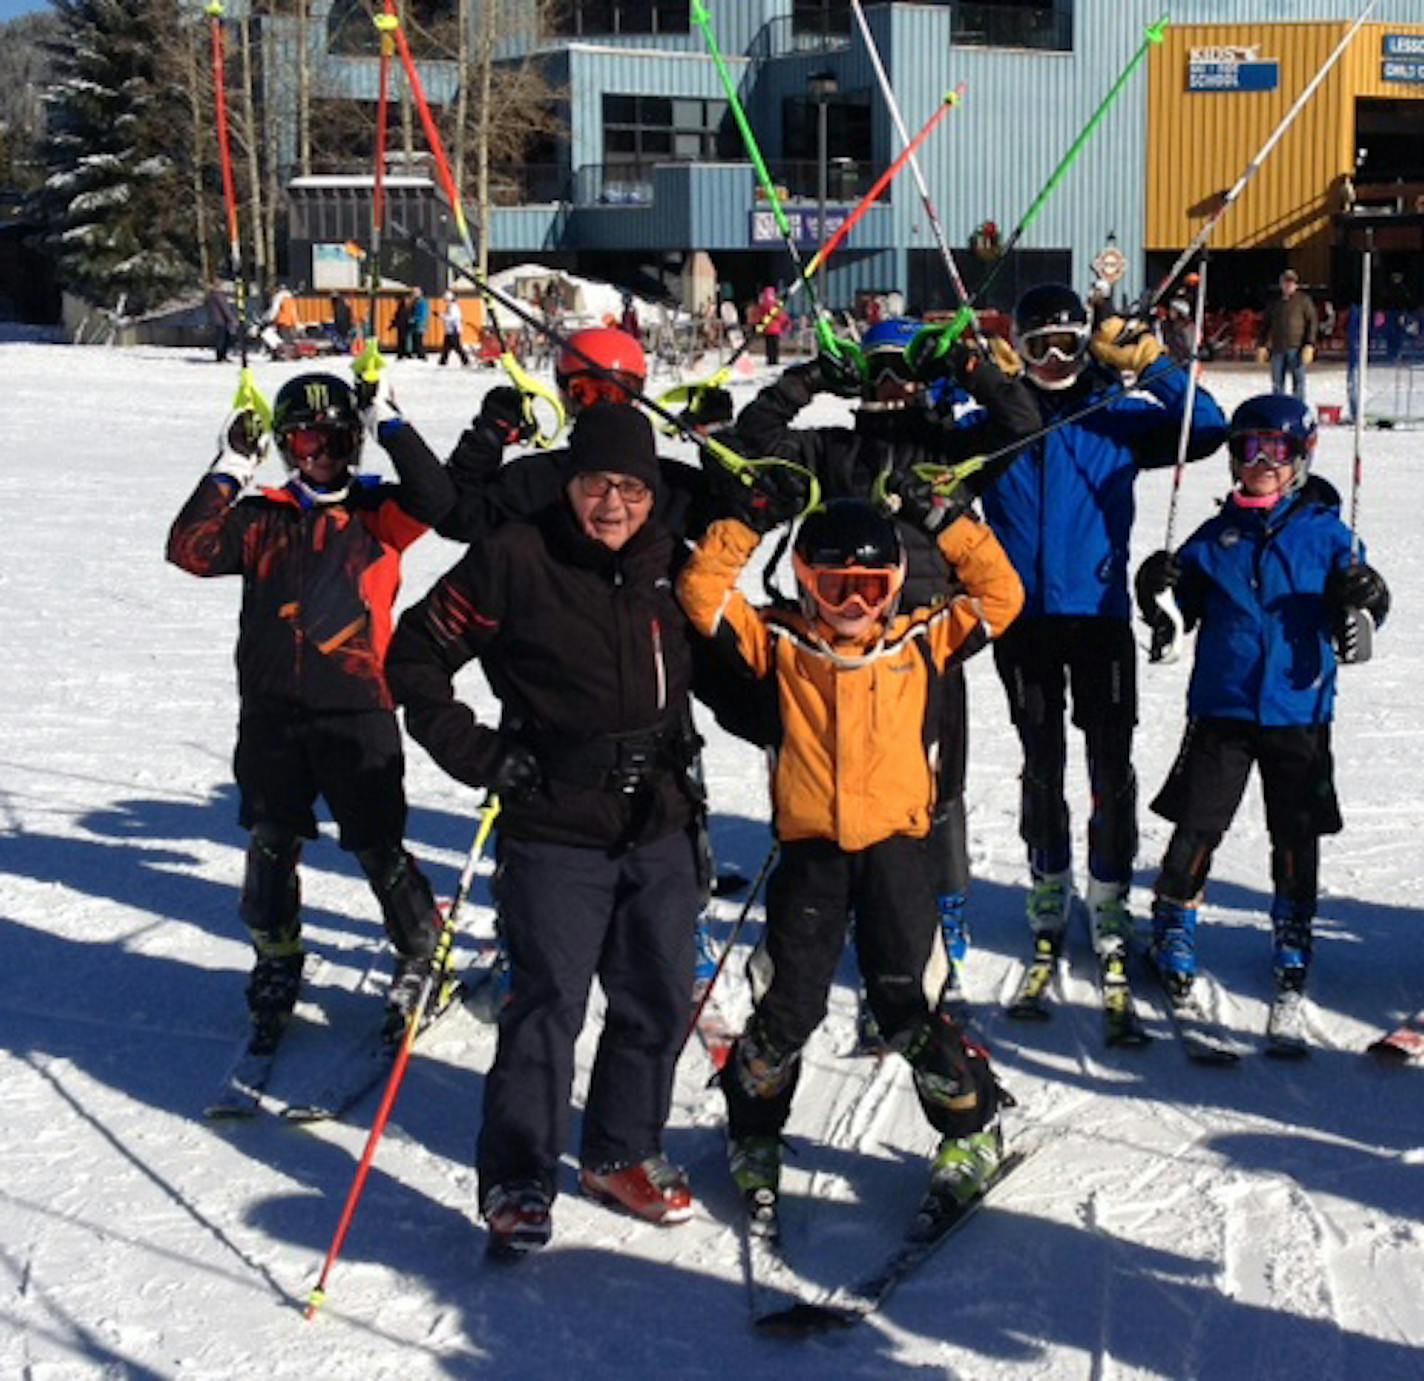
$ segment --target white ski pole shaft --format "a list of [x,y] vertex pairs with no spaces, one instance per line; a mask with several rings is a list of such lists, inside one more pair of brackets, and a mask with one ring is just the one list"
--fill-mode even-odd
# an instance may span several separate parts
[[1363,438],[1368,379],[1370,319],[1371,315],[1372,266],[1374,235],[1372,228],[1366,232],[1366,248],[1363,256],[1361,298],[1357,336],[1358,347],[1353,423],[1354,445],[1350,512],[1351,548],[1352,564],[1359,561],[1360,541],[1358,529],[1359,501],[1362,484],[1363,458]]

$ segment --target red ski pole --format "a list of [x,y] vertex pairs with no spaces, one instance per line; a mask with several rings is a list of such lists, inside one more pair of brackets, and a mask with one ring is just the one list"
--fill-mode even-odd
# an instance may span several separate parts
[[491,797],[486,806],[442,930],[432,966],[408,1018],[405,1033],[319,1277],[309,1296],[305,1317],[311,1321],[326,1302],[326,1285],[347,1237],[375,1157],[376,1151],[398,1096],[420,1027],[420,1022],[436,985],[449,968],[458,914],[473,884],[475,872],[500,809],[498,797]]

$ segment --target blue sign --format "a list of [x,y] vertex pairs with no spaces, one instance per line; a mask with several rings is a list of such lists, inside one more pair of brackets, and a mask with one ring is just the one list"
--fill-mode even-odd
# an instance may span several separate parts
[[[850,208],[827,206],[824,229],[818,225],[818,210],[814,208],[804,210],[783,208],[792,233],[792,239],[798,248],[817,249],[842,226],[850,214]],[[753,209],[750,213],[749,242],[754,245],[783,243],[783,237],[772,210]]]
[[1387,82],[1411,84],[1424,84],[1424,59],[1412,60],[1386,59],[1382,65],[1382,79]]
[[1189,92],[1264,92],[1276,90],[1279,85],[1279,63],[1276,59],[1238,62],[1223,61],[1189,61],[1188,88]]
[[1390,34],[1384,36],[1382,42],[1382,55],[1387,58],[1411,58],[1424,60],[1424,34]]

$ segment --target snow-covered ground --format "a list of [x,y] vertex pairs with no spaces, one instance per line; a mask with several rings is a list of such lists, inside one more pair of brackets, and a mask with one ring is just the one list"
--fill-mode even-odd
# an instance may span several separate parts
[[[1417,1069],[1381,1069],[1360,1052],[1377,1030],[1424,1000],[1424,791],[1424,639],[1419,436],[1369,433],[1360,524],[1393,589],[1395,613],[1372,663],[1344,671],[1336,745],[1347,832],[1325,843],[1310,1061],[1281,1065],[1253,1052],[1234,1069],[1195,1068],[1167,1038],[1143,1050],[1105,1051],[1099,1038],[1085,937],[1077,934],[1063,1001],[1049,1024],[1012,1025],[996,1009],[1025,949],[1015,743],[989,658],[972,665],[971,847],[976,875],[969,989],[1019,1109],[1008,1116],[1010,1140],[1041,1148],[986,1211],[858,1332],[793,1345],[748,1333],[717,1098],[696,1044],[684,1055],[668,1142],[700,1194],[696,1220],[671,1231],[640,1225],[568,1193],[557,1202],[554,1247],[515,1271],[485,1265],[470,1163],[493,1032],[461,1015],[417,1055],[318,1322],[301,1318],[375,1111],[372,1097],[348,1123],[301,1130],[270,1116],[225,1131],[198,1115],[243,1025],[247,945],[235,910],[243,847],[230,777],[237,582],[198,582],[162,562],[165,529],[210,456],[237,372],[201,355],[24,344],[0,347],[0,600],[5,636],[0,761],[0,1375],[29,1378],[744,1377],[1393,1378],[1424,1376],[1424,1079]],[[807,1056],[787,1171],[789,1248],[813,1285],[832,1286],[878,1256],[918,1197],[930,1142],[902,1067],[851,1059],[851,989],[843,984]],[[375,906],[355,867],[327,838],[310,848],[304,870],[310,985],[274,1095],[300,1094],[346,1033],[375,1017],[382,966]],[[1253,786],[1212,878],[1202,951],[1232,1030],[1257,1045],[1269,987],[1268,864],[1259,794]],[[754,873],[767,846],[760,760],[712,730],[707,755],[722,864]],[[474,795],[410,751],[411,843],[447,892],[473,833]],[[443,453],[495,378],[402,361],[394,379],[404,409]],[[1179,741],[1188,666],[1143,668],[1138,762],[1146,798],[1159,786]],[[1185,537],[1227,486],[1219,457],[1187,472],[1176,535]],[[1162,543],[1171,475],[1142,478],[1136,558]],[[407,598],[422,593],[458,552],[430,537],[407,557]],[[1324,431],[1317,470],[1348,490],[1352,434]],[[1168,831],[1144,809],[1139,912]],[[1228,405],[1260,387],[1263,373],[1214,370],[1209,381]],[[1317,402],[1343,402],[1342,372],[1318,369]],[[465,949],[491,922],[482,885]],[[744,1011],[745,983],[730,970],[726,998]],[[835,421],[843,405],[823,400],[805,420]],[[297,367],[263,366],[268,393]]]

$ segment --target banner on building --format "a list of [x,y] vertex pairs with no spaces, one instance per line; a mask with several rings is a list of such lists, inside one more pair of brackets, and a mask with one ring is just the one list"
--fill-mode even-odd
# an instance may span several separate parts
[[318,291],[331,291],[354,290],[361,288],[361,258],[354,255],[346,243],[337,244],[313,243],[312,248],[312,287]]
[[1410,84],[1424,84],[1424,34],[1386,34],[1382,40],[1382,79],[1387,82]]

